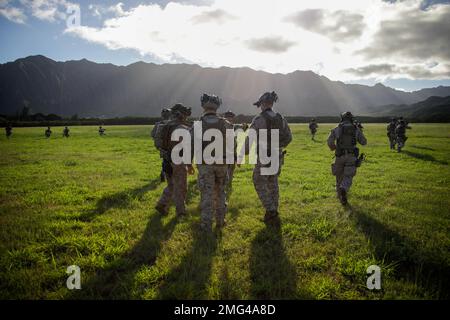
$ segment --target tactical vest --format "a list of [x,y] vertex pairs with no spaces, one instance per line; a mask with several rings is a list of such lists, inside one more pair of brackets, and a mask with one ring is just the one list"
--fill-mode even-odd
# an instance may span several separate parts
[[174,146],[179,143],[176,141],[172,141],[171,138],[172,133],[174,132],[176,128],[180,126],[182,123],[176,120],[173,120],[166,123],[162,123],[158,125],[157,131],[155,135],[155,144],[158,149],[165,151],[170,154],[170,153],[174,147]]
[[395,132],[396,124],[394,122],[390,122],[392,123],[389,123],[388,128],[389,129],[387,129],[389,133],[393,133]]
[[400,124],[396,127],[395,131],[397,135],[404,136],[406,133],[406,125],[401,123],[402,124]]
[[[199,119],[202,121],[202,128],[203,134],[206,130],[211,129],[215,129],[219,130],[222,134],[223,140],[222,151],[224,162],[225,164],[226,154],[226,121],[225,119],[221,117],[215,116],[215,119],[210,115],[212,114],[208,114],[203,116]],[[214,141],[215,140],[211,141],[202,141],[202,153],[203,153],[206,147]],[[215,150],[214,150],[211,155],[215,157]],[[206,121],[206,117],[209,117],[209,122]],[[211,121],[211,120],[215,120],[215,121]]]
[[354,124],[350,122],[344,122],[339,124],[340,134],[337,140],[336,156],[341,156],[346,152],[351,153],[355,153],[356,143],[356,132],[357,130]]

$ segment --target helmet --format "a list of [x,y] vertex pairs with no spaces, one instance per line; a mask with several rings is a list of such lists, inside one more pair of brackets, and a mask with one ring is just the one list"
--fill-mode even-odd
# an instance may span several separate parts
[[174,105],[170,110],[173,115],[179,115],[190,116],[191,114],[191,109],[190,107],[186,107],[182,104],[180,103],[178,103]]
[[315,118],[312,118],[311,121],[314,122],[315,122]]
[[161,117],[165,119],[166,119],[170,116],[171,112],[171,110],[167,108],[163,108],[161,112]]
[[351,112],[350,111],[346,111],[346,112],[341,113],[341,121],[348,120],[352,121],[353,120],[353,116]]
[[222,102],[221,98],[215,95],[211,95],[204,93],[201,97],[201,106],[204,108],[211,108],[218,109]]
[[277,102],[278,98],[277,94],[273,91],[271,92],[266,92],[259,98],[257,102],[256,102],[252,104],[258,107],[264,102],[273,102],[271,103]]
[[230,110],[229,110],[224,113],[224,117],[229,118],[234,118],[236,116],[235,113],[234,113]]

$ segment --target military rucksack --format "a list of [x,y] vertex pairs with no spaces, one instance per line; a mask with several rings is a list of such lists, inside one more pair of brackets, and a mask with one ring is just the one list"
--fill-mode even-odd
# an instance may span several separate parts
[[159,122],[156,128],[154,136],[154,143],[156,148],[161,151],[168,151],[170,152],[177,142],[175,141],[171,141],[171,136],[173,131],[178,127],[180,123],[176,121],[163,121]]
[[[200,121],[202,121],[202,128],[203,134],[206,130],[211,129],[216,129],[220,131],[222,133],[223,137],[223,142],[222,153],[225,160],[226,156],[226,119],[218,116],[214,118],[208,115],[207,115],[200,117]],[[203,141],[202,144],[202,153],[208,145],[213,142],[207,141]],[[213,156],[215,156],[214,151],[212,155]],[[206,118],[206,117],[208,117],[209,122]]]
[[285,148],[291,141],[291,135],[289,134],[289,130],[287,126],[284,126],[284,120],[281,114],[277,113],[272,118],[266,111],[261,113],[261,116],[265,119],[266,123],[266,127],[268,131],[268,149],[271,150],[271,129],[279,129],[279,148]]
[[345,151],[349,152],[353,152],[355,151],[356,143],[356,133],[357,129],[353,123],[349,122],[346,121],[339,124],[340,132],[340,134],[337,140],[337,147],[336,152],[338,156],[342,155]]

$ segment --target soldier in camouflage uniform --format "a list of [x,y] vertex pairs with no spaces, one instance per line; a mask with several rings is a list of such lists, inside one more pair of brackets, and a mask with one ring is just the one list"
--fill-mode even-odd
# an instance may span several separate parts
[[100,136],[103,136],[105,133],[106,128],[105,130],[101,125],[98,130]]
[[5,128],[6,137],[9,139],[12,134],[12,126],[9,124],[7,124],[7,126]]
[[397,123],[397,119],[395,118],[391,118],[391,122],[388,124],[387,129],[387,135],[389,139],[390,145],[390,149],[392,150],[396,149],[395,148],[396,141],[395,130]]
[[178,217],[186,215],[185,202],[187,191],[187,174],[193,174],[193,168],[191,164],[174,164],[171,158],[171,152],[174,146],[178,144],[178,141],[171,141],[171,134],[177,129],[190,131],[190,125],[187,121],[188,116],[191,114],[191,109],[186,107],[181,104],[176,104],[171,109],[172,120],[169,121],[161,127],[161,134],[155,134],[155,144],[159,145],[163,156],[163,168],[167,182],[167,186],[164,190],[155,208],[160,214],[165,215],[172,200],[176,208],[176,213]]
[[356,175],[356,171],[359,164],[360,159],[358,159],[359,150],[356,146],[356,144],[366,145],[367,141],[362,131],[353,121],[353,115],[349,112],[345,112],[341,114],[341,121],[339,125],[331,131],[327,141],[330,150],[335,151],[336,160],[334,164],[332,164],[332,172],[336,177],[336,191],[339,199],[343,205],[347,205],[347,195],[352,184],[353,177]]
[[[226,149],[226,130],[234,127],[225,119],[219,116],[216,111],[221,104],[221,99],[214,95],[203,94],[201,98],[201,105],[204,111],[200,119],[202,123],[202,129],[203,133],[210,129],[217,129],[223,134],[223,159],[219,159],[224,163],[218,163],[218,159],[211,164],[206,164],[205,159],[202,159],[202,163],[197,165],[198,169],[198,184],[201,194],[201,227],[206,231],[211,231],[214,215],[216,222],[216,227],[221,228],[226,225],[225,216],[227,208],[225,188],[227,181],[228,166],[226,163],[226,156],[227,152],[234,152]],[[202,153],[211,142],[202,142]],[[197,139],[201,137],[192,137]]]
[[[235,113],[229,110],[223,114],[223,115],[226,120],[233,125],[233,129],[236,131],[241,129],[245,132],[248,128],[248,125],[246,123],[242,124],[236,124],[235,121],[235,117],[236,117]],[[236,163],[235,163],[228,165],[227,179],[226,188],[227,200],[230,196],[232,191],[232,182],[233,180]],[[234,156],[235,162],[237,161],[237,137],[235,137],[234,148]]]
[[[151,132],[151,137],[154,141],[159,126],[162,126],[167,123],[170,119],[171,111],[167,108],[163,108],[161,112],[161,116],[162,120],[155,123]],[[164,161],[162,160],[160,177],[160,181],[163,182],[165,181],[165,175],[163,169],[163,167]],[[163,159],[163,156],[161,150],[160,153],[160,158]]]
[[66,126],[63,131],[63,137],[69,138],[67,137],[69,137],[69,133],[70,131],[68,127]]
[[[261,175],[261,168],[266,165],[261,164],[257,150],[258,159],[253,172],[253,183],[259,198],[265,210],[264,220],[266,223],[278,221],[279,217],[278,209],[279,205],[279,192],[278,179],[284,159],[284,154],[283,150],[292,140],[292,135],[288,124],[282,115],[272,110],[273,105],[278,99],[276,92],[265,92],[254,105],[261,108],[261,113],[254,118],[250,126],[250,130],[255,130],[257,134],[257,148],[271,149],[270,133],[268,131],[268,146],[264,146],[260,144],[259,131],[262,129],[270,130],[275,129],[279,129],[279,151],[280,159],[278,172],[273,175]],[[249,154],[251,146],[248,135],[244,146],[246,154]]]
[[406,137],[406,129],[411,129],[411,128],[408,124],[403,118],[404,117],[400,117],[397,122],[395,129],[395,138],[397,145],[397,151],[401,153],[401,149],[405,146],[406,141],[409,137]]
[[314,117],[309,124],[309,127],[311,135],[311,140],[314,140],[316,132],[317,132],[318,125],[315,120]]
[[46,129],[45,133],[45,137],[47,138],[51,138],[50,137],[52,133],[50,126]]

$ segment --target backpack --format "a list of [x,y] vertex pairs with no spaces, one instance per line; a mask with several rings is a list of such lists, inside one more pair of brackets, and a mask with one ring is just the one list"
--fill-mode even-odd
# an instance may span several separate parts
[[338,125],[340,129],[341,127],[341,131],[338,139],[337,140],[337,154],[341,155],[344,151],[350,152],[354,152],[356,144],[356,132],[357,130],[354,124],[350,122],[344,122]]
[[174,146],[177,142],[175,141],[171,141],[171,137],[172,133],[179,125],[179,123],[175,121],[169,121],[165,122],[163,121],[158,123],[155,130],[154,139],[154,143],[156,148],[161,151],[171,151]]
[[[205,115],[207,116],[203,116],[199,119],[202,121],[202,128],[203,132],[204,132],[209,129],[216,129],[220,131],[222,133],[223,137],[223,149],[222,149],[224,160],[226,157],[226,119],[221,117],[216,116],[216,121],[212,123],[211,122],[207,122],[205,118],[210,115]],[[202,153],[205,149],[212,141],[203,141],[202,144]],[[213,157],[216,154],[212,154]]]
[[[279,148],[285,148],[291,142],[292,136],[290,132],[289,127],[284,125],[284,119],[281,114],[277,113],[272,117],[266,112],[262,112],[261,115],[266,121],[266,127],[268,131],[268,137],[271,137],[271,129],[279,129]],[[270,151],[271,143],[271,139],[268,139],[268,146]]]

